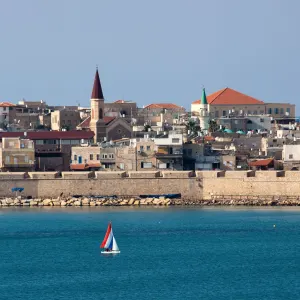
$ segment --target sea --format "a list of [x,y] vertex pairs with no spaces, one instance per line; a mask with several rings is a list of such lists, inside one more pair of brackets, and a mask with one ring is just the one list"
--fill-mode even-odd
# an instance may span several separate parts
[[[89,299],[255,299],[300,299],[300,209],[296,208],[190,207],[150,207],[128,208],[124,207],[50,208],[0,208],[0,300],[10,300]],[[117,255],[102,255],[99,247],[105,234],[109,220],[111,220],[115,237],[121,252]]]

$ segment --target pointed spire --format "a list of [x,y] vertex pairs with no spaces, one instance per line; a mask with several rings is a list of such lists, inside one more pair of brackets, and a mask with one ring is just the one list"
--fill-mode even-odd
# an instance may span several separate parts
[[208,104],[207,101],[206,95],[205,88],[203,88],[201,100],[201,104],[206,104],[207,105]]
[[104,99],[102,89],[100,80],[98,71],[98,67],[97,65],[95,75],[93,88],[92,92],[91,99]]

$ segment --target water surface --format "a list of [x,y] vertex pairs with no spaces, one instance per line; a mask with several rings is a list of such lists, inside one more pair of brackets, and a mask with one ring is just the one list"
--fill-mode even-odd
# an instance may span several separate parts
[[[42,208],[0,209],[0,298],[8,300],[23,299],[73,299],[266,299],[300,299],[300,209],[274,208],[247,209],[235,208],[105,208],[100,208]],[[100,252],[99,246],[105,233],[108,221],[112,221],[115,236],[121,251],[121,255],[105,257]]]

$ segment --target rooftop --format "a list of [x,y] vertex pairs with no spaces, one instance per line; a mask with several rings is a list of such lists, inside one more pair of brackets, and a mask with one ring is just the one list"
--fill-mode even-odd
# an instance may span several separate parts
[[9,102],[0,102],[0,107],[11,107],[16,106],[16,105]]
[[0,132],[0,139],[8,137],[18,137],[25,138],[33,140],[40,140],[45,139],[43,140],[52,139],[92,139],[94,135],[94,132],[90,131],[34,131],[32,132]]
[[[88,117],[82,122],[78,125],[76,126],[79,128],[89,128],[90,126],[90,122],[91,118],[90,116]],[[103,119],[106,125],[107,125],[113,121],[116,117],[103,116],[105,117]]]
[[172,103],[153,103],[155,104],[150,104],[144,107],[146,109],[158,109],[156,108],[161,109],[180,109],[183,107]]
[[268,158],[270,159],[263,159],[254,161],[250,161],[249,164],[249,166],[266,166],[270,165],[273,161],[275,159],[271,158]]
[[[244,94],[227,87],[212,94],[206,97],[209,104],[218,105],[249,105],[255,105],[255,104],[259,105],[264,104],[264,102]],[[193,104],[199,104],[201,103],[201,99],[193,102]]]

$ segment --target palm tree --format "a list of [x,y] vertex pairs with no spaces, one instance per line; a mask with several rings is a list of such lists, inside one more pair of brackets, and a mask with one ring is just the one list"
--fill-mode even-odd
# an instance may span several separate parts
[[209,130],[210,132],[214,132],[218,130],[218,125],[216,121],[214,120],[210,120],[209,123]]

